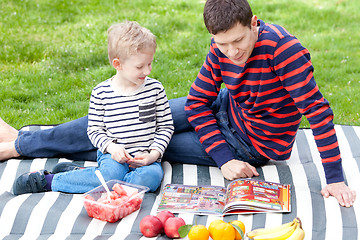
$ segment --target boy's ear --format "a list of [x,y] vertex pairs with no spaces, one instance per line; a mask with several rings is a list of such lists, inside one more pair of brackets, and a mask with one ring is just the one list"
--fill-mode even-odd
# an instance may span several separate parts
[[121,63],[119,59],[118,58],[114,58],[112,61],[112,63],[113,67],[117,70],[121,70]]

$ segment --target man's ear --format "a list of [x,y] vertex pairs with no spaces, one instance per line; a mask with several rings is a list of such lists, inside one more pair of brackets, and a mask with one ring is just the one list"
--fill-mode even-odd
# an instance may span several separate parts
[[256,15],[253,15],[252,19],[251,20],[251,28],[254,29],[254,27],[256,31],[257,25],[257,20],[258,20]]
[[118,58],[114,58],[112,61],[112,63],[113,67],[117,70],[121,70],[121,66],[122,68],[120,60]]

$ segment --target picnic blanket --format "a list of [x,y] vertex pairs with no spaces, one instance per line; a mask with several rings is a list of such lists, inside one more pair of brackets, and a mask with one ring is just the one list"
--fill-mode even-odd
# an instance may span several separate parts
[[[12,159],[0,163],[0,239],[124,239],[128,240],[137,239],[145,239],[139,229],[139,223],[142,218],[150,213],[155,215],[160,195],[160,190],[153,193],[146,193],[140,210],[115,223],[108,223],[88,217],[83,205],[81,194],[69,194],[54,192],[27,194],[16,196],[12,195],[12,185],[17,176],[25,172],[42,169],[51,169],[59,162],[72,160],[60,158],[38,158],[34,159]],[[245,223],[246,231],[257,228],[274,226],[291,221],[297,216],[301,219],[306,235],[305,239],[321,240],[326,239],[359,239],[360,215],[360,200],[358,199],[353,207],[349,208],[340,207],[334,197],[323,198],[320,191],[326,184],[321,161],[310,129],[302,129],[298,132],[291,157],[288,161],[278,162],[272,161],[267,165],[258,169],[260,175],[257,179],[287,184],[291,184],[291,199],[292,209],[290,213],[261,213],[245,215],[229,215],[224,217],[188,214],[178,214],[188,224],[196,223],[208,226],[212,220],[219,218],[228,221],[239,219]],[[195,185],[218,185],[225,186],[229,182],[223,178],[220,170],[214,167],[180,164],[171,164],[167,162],[162,162],[165,174],[162,187],[168,183],[173,183]],[[359,193],[360,179],[359,169],[360,161],[360,127],[352,126],[336,125],[336,129],[343,160],[344,172],[347,184]],[[28,126],[27,130],[37,130],[49,126]],[[96,162],[76,162],[84,166],[95,166]],[[164,235],[154,239],[168,239]]]

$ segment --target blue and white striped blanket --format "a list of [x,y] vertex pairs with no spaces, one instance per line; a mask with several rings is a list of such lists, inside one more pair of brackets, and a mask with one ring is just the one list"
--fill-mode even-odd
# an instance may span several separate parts
[[[50,169],[59,162],[71,160],[59,158],[38,158],[26,160],[13,159],[0,163],[0,239],[127,239],[147,239],[140,234],[139,223],[143,216],[150,214],[155,214],[159,200],[160,192],[146,193],[141,209],[135,212],[116,223],[109,223],[89,218],[83,206],[81,194],[67,194],[56,192],[51,192],[13,196],[12,191],[12,185],[17,176],[24,172],[42,169]],[[291,213],[264,213],[245,215],[231,215],[223,217],[225,221],[239,219],[245,223],[246,231],[257,228],[275,226],[292,220],[296,217],[301,218],[306,235],[305,239],[321,240],[326,239],[360,239],[360,199],[358,199],[353,207],[347,208],[340,207],[334,197],[324,199],[319,191],[325,186],[325,179],[321,161],[310,129],[303,129],[298,132],[290,160],[282,162],[273,162],[259,169],[260,179],[287,184],[291,184],[292,209]],[[359,172],[360,160],[360,127],[336,125],[336,129],[343,160],[344,173],[349,186],[358,192],[360,187],[360,176]],[[168,183],[174,183],[196,185],[221,185],[225,186],[228,182],[223,178],[219,169],[215,167],[163,163],[165,174],[162,186]],[[197,223],[208,226],[212,220],[222,217],[188,214],[179,214],[187,224]],[[96,162],[76,162],[85,166],[94,166]],[[47,126],[32,126],[31,130],[41,129]],[[156,239],[167,239],[164,235]]]

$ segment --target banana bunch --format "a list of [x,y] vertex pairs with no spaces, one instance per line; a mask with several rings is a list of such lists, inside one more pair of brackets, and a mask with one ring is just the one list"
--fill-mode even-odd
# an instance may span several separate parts
[[247,237],[250,239],[255,240],[286,240],[284,239],[291,240],[303,240],[305,236],[305,233],[303,229],[302,230],[301,222],[299,218],[295,218],[292,222],[286,223],[280,226],[275,227],[271,228],[259,228],[247,233]]

